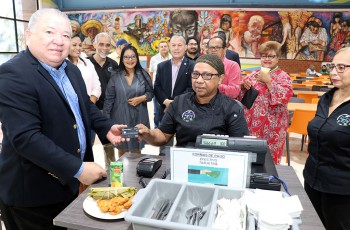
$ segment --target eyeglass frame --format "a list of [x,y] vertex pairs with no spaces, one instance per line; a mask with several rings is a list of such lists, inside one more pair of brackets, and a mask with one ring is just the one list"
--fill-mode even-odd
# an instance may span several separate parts
[[[330,72],[333,71],[334,67],[336,69],[337,73],[344,73],[346,69],[346,68],[350,67],[350,65],[342,64],[336,64],[336,65],[332,63],[330,64],[329,65],[328,63],[327,68]],[[338,70],[339,66],[343,66],[340,68],[343,68],[343,70],[339,70],[339,68]]]
[[[213,76],[220,76],[220,74],[219,73],[215,74],[206,72],[201,73],[194,71],[196,72],[192,72],[191,74],[191,78],[194,79],[199,79],[200,75],[203,79],[204,80],[211,80]],[[198,74],[198,77],[193,77],[193,74]],[[206,75],[208,76],[205,76]]]
[[211,46],[207,45],[208,50],[212,51],[215,50],[213,51],[218,51],[219,49],[224,48],[223,46],[219,47],[220,46]]
[[136,55],[130,55],[132,56],[125,55],[124,54],[123,59],[127,60],[131,60],[129,59],[134,60],[137,58]]
[[191,46],[197,46],[198,48],[198,43],[189,43],[186,45]]
[[265,59],[270,60],[274,59],[278,57],[278,55],[264,55],[264,54],[260,56],[261,59]]

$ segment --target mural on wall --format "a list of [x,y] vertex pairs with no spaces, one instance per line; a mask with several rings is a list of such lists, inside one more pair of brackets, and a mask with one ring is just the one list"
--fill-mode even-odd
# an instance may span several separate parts
[[267,40],[279,41],[282,45],[282,58],[290,59],[330,61],[338,49],[350,45],[350,13],[293,11],[287,12],[267,12],[247,11],[243,12],[224,10],[181,10],[171,11],[156,11],[112,12],[69,14],[72,24],[73,32],[82,37],[85,52],[89,54],[93,48],[92,42],[97,33],[105,31],[111,35],[113,46],[119,38],[124,38],[136,47],[140,55],[153,55],[157,53],[157,47],[160,41],[169,41],[172,34],[182,34],[185,38],[193,36],[198,37],[200,41],[210,37],[215,31],[225,31],[228,49],[232,49],[239,53],[240,57],[253,58],[259,58],[259,45]]

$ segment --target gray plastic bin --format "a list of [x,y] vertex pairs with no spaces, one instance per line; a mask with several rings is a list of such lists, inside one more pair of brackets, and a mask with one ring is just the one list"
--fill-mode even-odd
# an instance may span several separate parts
[[[176,182],[168,180],[156,179],[152,179],[145,189],[141,189],[136,195],[133,200],[133,204],[124,217],[125,220],[132,223],[134,230],[176,229],[183,230],[215,230],[212,227],[214,221],[215,221],[217,210],[216,204],[218,200],[223,198],[230,199],[240,199],[244,191],[245,190],[234,190],[226,187],[189,183]],[[159,220],[151,218],[155,210],[153,210],[157,203],[161,199],[168,199],[173,203],[168,214],[164,220]],[[188,209],[195,206],[199,206],[206,210],[206,213],[201,220],[199,226],[187,224],[187,220],[185,214]],[[246,229],[249,230],[255,229],[255,221],[251,218],[247,218],[247,224]],[[298,224],[301,222],[296,222],[291,229],[298,230]]]
[[[191,230],[198,229],[213,229],[212,226],[216,213],[216,200],[222,198],[240,198],[244,190],[233,190],[222,187],[208,185],[189,183],[174,182],[169,180],[153,179],[147,186],[145,189],[141,189],[134,198],[132,207],[128,211],[125,216],[125,220],[132,223],[134,230],[175,229]],[[151,219],[151,217],[154,212],[153,208],[159,199],[170,199],[173,203],[171,208],[167,216],[164,220]],[[185,216],[186,210],[195,206],[199,206],[206,210],[206,213],[201,220],[199,226],[187,224],[187,220]]]

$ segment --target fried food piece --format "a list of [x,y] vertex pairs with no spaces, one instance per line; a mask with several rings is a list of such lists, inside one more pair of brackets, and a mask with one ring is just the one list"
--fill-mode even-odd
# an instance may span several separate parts
[[[109,200],[97,200],[97,204],[101,212],[105,213],[107,212],[112,215],[117,215],[121,213],[124,209],[126,209],[130,208],[131,204],[131,198],[116,197]],[[125,207],[123,206],[124,204],[125,206]]]
[[129,209],[132,205],[132,200],[134,196],[130,197],[128,201],[125,203],[124,202],[124,206],[123,204],[124,209]]
[[119,205],[123,205],[124,203],[128,202],[129,198],[125,197],[126,198],[120,197],[116,197],[110,200],[112,201],[112,202],[119,206]]
[[105,213],[109,211],[110,204],[110,200],[97,200],[97,202],[98,206],[101,211],[101,212]]
[[113,208],[114,210],[113,211],[111,210],[110,209],[109,214],[113,215],[117,215],[121,213],[123,210],[123,206],[114,206]]

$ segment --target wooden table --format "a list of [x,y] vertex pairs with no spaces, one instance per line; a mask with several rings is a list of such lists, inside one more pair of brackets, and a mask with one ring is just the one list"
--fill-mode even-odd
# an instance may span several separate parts
[[289,102],[287,106],[287,107],[289,111],[293,111],[297,109],[303,110],[307,110],[316,111],[317,109],[317,104],[309,103],[295,103]]
[[[133,230],[131,223],[124,221],[123,219],[110,221],[102,220],[91,217],[84,213],[83,208],[83,202],[87,196],[89,188],[80,195],[64,210],[54,219],[54,225],[65,227],[69,229],[82,229],[87,230],[108,229],[129,230]],[[324,230],[324,228],[298,178],[293,168],[289,166],[276,166],[279,177],[285,181],[288,187],[290,194],[298,196],[303,206],[303,211],[301,215],[302,223],[300,226],[300,230]],[[159,179],[166,169],[169,168],[168,161],[164,156],[147,155],[127,153],[118,160],[123,161],[124,169],[124,180],[126,186],[134,186],[140,189],[141,187],[138,183],[138,178],[136,175],[136,166],[139,161],[140,160],[146,157],[155,157],[163,160],[163,164],[154,177]],[[95,187],[103,187],[108,186],[108,179],[92,186]]]
[[299,93],[306,94],[318,94],[316,95],[321,96],[325,93],[327,92],[321,91],[309,91],[297,90],[293,90],[293,94],[298,95]]

